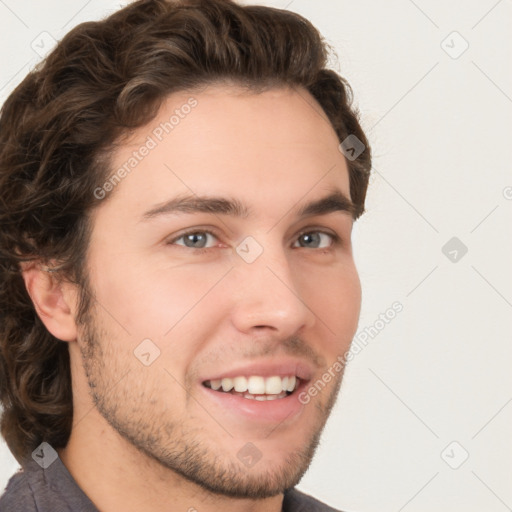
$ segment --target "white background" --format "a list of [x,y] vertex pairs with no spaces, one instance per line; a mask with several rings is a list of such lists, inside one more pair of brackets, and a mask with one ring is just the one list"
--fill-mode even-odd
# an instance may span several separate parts
[[[370,326],[398,300],[404,309],[361,349],[347,369],[341,395],[326,428],[317,457],[298,487],[337,508],[348,511],[500,512],[512,509],[512,440],[512,378],[510,373],[512,321],[512,244],[511,240],[512,196],[511,150],[512,100],[511,0],[470,0],[449,3],[440,0],[338,1],[275,0],[261,3],[295,11],[309,18],[336,50],[339,60],[332,65],[351,82],[374,153],[374,173],[368,194],[367,213],[357,222],[354,234],[355,256],[364,291],[359,333]],[[46,32],[58,40],[78,22],[98,19],[117,9],[121,3],[104,0],[57,1],[1,0],[0,5],[0,103],[40,58],[33,48],[50,44]],[[0,446],[0,490],[18,466],[3,442]],[[441,249],[454,236],[469,249],[465,255],[456,247],[447,257]],[[458,469],[450,468],[459,464],[466,453],[470,456]]]

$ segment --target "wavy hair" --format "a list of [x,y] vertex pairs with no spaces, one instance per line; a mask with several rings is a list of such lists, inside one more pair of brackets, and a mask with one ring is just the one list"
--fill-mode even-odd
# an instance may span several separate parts
[[132,3],[100,21],[82,23],[70,31],[53,50],[12,92],[0,110],[0,402],[3,408],[0,430],[15,458],[22,463],[43,440],[58,448],[68,444],[73,414],[71,378],[68,344],[53,337],[42,323],[27,292],[21,272],[21,263],[32,261],[48,264],[57,262],[56,277],[77,284],[81,292],[78,324],[91,305],[84,270],[91,227],[90,212],[101,203],[94,196],[94,189],[110,175],[109,154],[122,137],[153,119],[165,98],[173,92],[190,90],[220,81],[232,82],[254,92],[280,86],[303,87],[309,91],[326,113],[341,142],[350,134],[355,134],[367,148],[357,159],[348,162],[351,198],[355,206],[355,219],[363,213],[371,165],[371,151],[352,101],[352,93],[347,81],[326,66],[332,49],[310,22],[294,12],[256,5],[239,5],[230,0],[141,0]]

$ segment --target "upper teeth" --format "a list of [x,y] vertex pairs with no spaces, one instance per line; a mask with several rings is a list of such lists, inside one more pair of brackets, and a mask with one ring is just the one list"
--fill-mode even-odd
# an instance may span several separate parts
[[273,394],[277,395],[285,391],[294,391],[298,379],[293,375],[283,377],[277,376],[266,377],[260,376],[240,376],[232,378],[226,378],[213,380],[209,381],[210,385],[213,390],[218,390],[222,387],[223,391],[227,392],[233,389],[238,392],[248,392],[252,394]]

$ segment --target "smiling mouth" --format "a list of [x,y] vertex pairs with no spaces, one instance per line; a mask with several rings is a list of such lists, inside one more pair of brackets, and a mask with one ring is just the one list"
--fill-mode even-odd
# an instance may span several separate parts
[[274,376],[266,377],[254,375],[252,376],[239,376],[232,378],[226,378],[204,381],[202,385],[217,392],[237,395],[249,399],[261,401],[276,400],[284,398],[290,395],[300,386],[301,380],[294,375],[284,376]]

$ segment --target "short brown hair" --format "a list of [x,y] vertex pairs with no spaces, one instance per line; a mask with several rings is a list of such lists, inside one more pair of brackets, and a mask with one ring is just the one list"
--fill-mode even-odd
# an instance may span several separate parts
[[[44,440],[56,448],[66,446],[71,429],[73,410],[68,344],[53,337],[40,320],[26,289],[20,270],[23,261],[59,262],[59,276],[79,285],[82,291],[87,280],[83,270],[90,233],[90,212],[101,203],[94,196],[94,189],[110,175],[109,156],[119,137],[150,121],[168,94],[227,80],[255,92],[281,86],[304,87],[324,109],[341,142],[352,133],[367,147],[357,159],[348,161],[351,198],[355,206],[354,218],[363,213],[371,162],[370,148],[358,120],[348,83],[334,71],[326,68],[331,49],[311,23],[296,13],[257,5],[241,6],[230,0],[139,0],[100,21],[82,23],[69,32],[43,62],[28,74],[3,105],[0,116],[0,400],[4,410],[1,420],[1,432],[13,454],[20,463]],[[87,297],[83,295],[78,319],[87,308]]]

